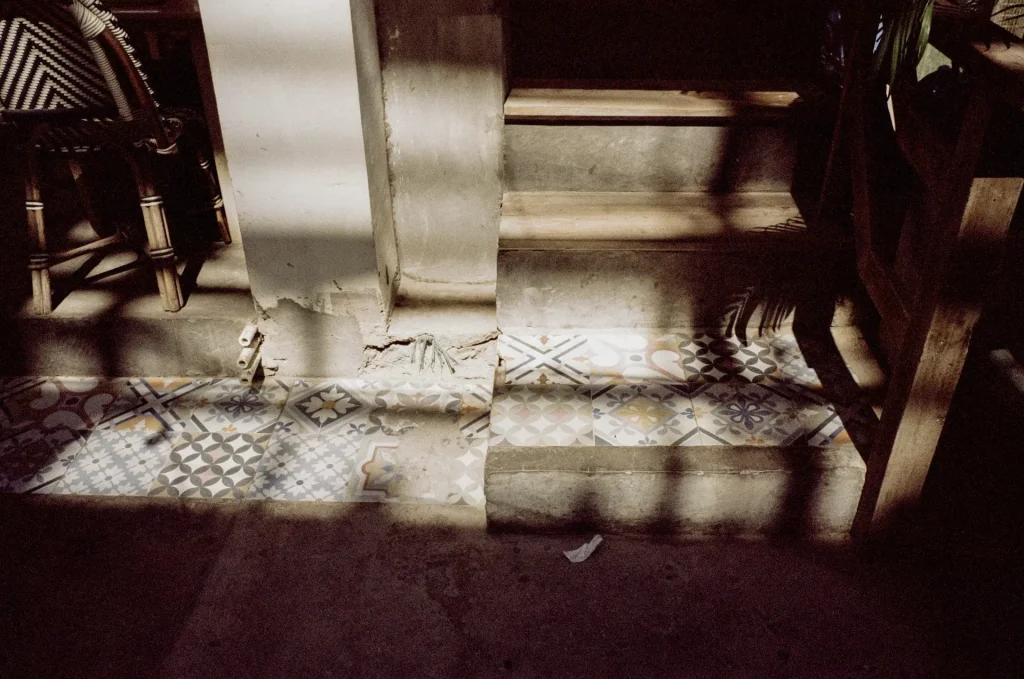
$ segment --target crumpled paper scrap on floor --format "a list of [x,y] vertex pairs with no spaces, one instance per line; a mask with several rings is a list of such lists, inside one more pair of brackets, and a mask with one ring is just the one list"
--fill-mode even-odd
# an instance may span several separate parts
[[602,535],[596,535],[588,542],[576,549],[562,552],[571,563],[581,563],[587,560],[594,552],[603,541]]

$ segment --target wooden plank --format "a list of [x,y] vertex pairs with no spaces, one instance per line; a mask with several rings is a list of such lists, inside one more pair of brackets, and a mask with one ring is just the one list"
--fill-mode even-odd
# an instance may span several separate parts
[[518,88],[511,91],[504,108],[505,119],[510,122],[575,120],[598,121],[621,120],[625,121],[692,120],[714,120],[740,118],[785,119],[798,96],[795,92],[751,91],[737,92],[713,91],[686,91],[575,89],[526,89]]
[[675,79],[615,79],[527,78],[517,77],[510,82],[511,89],[608,90],[642,90],[709,91],[732,92],[757,91],[799,91],[802,83],[793,79],[751,80],[697,80]]
[[955,62],[964,66],[985,86],[989,93],[1001,99],[1018,110],[1024,110],[1024,42],[1017,38],[1011,33],[991,22],[976,22],[971,25],[973,32],[966,40],[963,36],[963,22],[958,22],[954,17],[934,21],[930,41]]
[[888,269],[873,250],[858,251],[858,272],[866,290],[882,319],[881,343],[887,357],[891,358],[898,355],[909,320],[909,316],[906,305]]
[[584,246],[588,249],[677,249],[687,244],[695,248],[757,242],[763,245],[767,236],[777,239],[806,239],[806,227],[791,196],[785,193],[745,193],[719,196],[703,193],[589,192],[510,192],[505,194],[500,229],[500,246],[504,249],[562,249]]
[[930,121],[918,112],[904,96],[894,95],[892,99],[896,116],[896,134],[897,142],[904,156],[924,183],[930,186],[938,186],[947,179],[949,167],[955,152],[955,142],[946,138],[936,130]]
[[971,333],[983,306],[988,272],[992,269],[995,249],[1002,243],[1020,195],[1023,179],[973,179],[991,114],[991,101],[981,88],[972,89],[948,178],[948,191],[934,198],[940,203],[934,213],[932,242],[919,270],[929,273],[913,306],[914,311],[893,369],[877,438],[868,461],[868,469],[854,530],[861,537],[886,532],[904,511],[911,510],[917,505],[967,351]]
[[104,5],[123,21],[129,21],[133,23],[151,23],[156,24],[174,22],[198,22],[200,18],[200,12],[196,0],[107,0]]
[[975,179],[962,220],[955,257],[949,273],[928,312],[919,315],[907,339],[900,364],[894,372],[885,403],[878,437],[868,462],[868,474],[855,528],[859,534],[882,531],[889,527],[903,511],[913,509],[918,502],[967,353],[972,331],[983,306],[986,276],[993,263],[990,258],[1007,231],[1024,182],[1021,178]]
[[61,262],[76,258],[82,255],[106,249],[112,246],[125,242],[124,236],[120,234],[116,234],[67,250],[51,254],[51,262],[55,264]]

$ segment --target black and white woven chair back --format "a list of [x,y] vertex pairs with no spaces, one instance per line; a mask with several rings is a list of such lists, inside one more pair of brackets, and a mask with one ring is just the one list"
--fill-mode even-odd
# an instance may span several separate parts
[[145,78],[125,34],[112,14],[104,9],[98,0],[13,0],[5,14],[0,15],[0,109],[11,111],[51,111],[65,109],[79,110],[91,116],[104,111],[130,121],[134,115],[123,85],[98,39],[108,29],[130,57],[139,77],[145,82]]

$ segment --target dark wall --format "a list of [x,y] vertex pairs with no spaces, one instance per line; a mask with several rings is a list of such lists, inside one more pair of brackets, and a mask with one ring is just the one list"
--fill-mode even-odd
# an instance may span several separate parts
[[680,0],[509,0],[511,38],[510,71],[513,78],[642,79],[804,79],[814,72],[817,63],[823,22],[821,0]]

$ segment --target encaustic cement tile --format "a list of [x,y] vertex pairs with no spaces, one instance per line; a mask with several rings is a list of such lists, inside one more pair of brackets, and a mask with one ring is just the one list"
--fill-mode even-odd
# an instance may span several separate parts
[[88,433],[63,427],[53,429],[30,429],[0,442],[0,493],[52,492],[56,482],[63,477],[74,460],[85,448]]
[[354,473],[362,442],[360,437],[324,437],[306,434],[282,434],[275,436],[262,460],[249,494],[249,498],[303,501],[344,501],[347,487]]
[[338,434],[347,430],[349,424],[358,417],[372,411],[372,406],[367,401],[366,384],[360,380],[339,379],[314,382],[298,380],[292,388],[276,428],[276,432],[283,432],[301,434]]
[[488,443],[486,439],[470,440],[467,451],[454,460],[447,500],[447,504],[466,505],[476,507],[481,507],[485,504],[484,485],[484,472]]
[[765,340],[756,340],[745,343],[733,337],[704,334],[699,334],[680,346],[684,365],[691,369],[694,380],[707,383],[731,382],[762,383],[779,376],[779,364],[775,349]]
[[592,335],[589,339],[592,383],[596,385],[623,384],[681,384],[687,381],[688,375],[681,361],[679,346],[681,341],[678,335],[651,337],[636,333]]
[[466,439],[459,430],[455,415],[445,412],[439,413],[375,411],[369,419],[370,425],[359,436],[359,455],[346,495],[346,500],[361,502],[405,502],[420,503],[477,504],[482,501],[483,458],[486,453],[485,441]]
[[186,398],[192,404],[185,431],[197,433],[208,432],[231,433],[271,433],[288,399],[290,385],[284,381],[269,379],[259,386],[246,385],[235,379],[223,379],[216,382]]
[[487,439],[490,429],[491,408],[493,399],[493,385],[469,385],[462,390],[459,414],[459,428],[463,435],[470,440]]
[[79,431],[90,430],[99,425],[120,394],[125,380],[73,377],[58,377],[22,383],[20,388],[11,389],[0,403],[0,424],[5,431],[12,433],[30,428],[55,429],[63,427]]
[[361,450],[346,496],[349,501],[367,502],[446,503],[451,481],[451,468],[449,460],[437,458],[431,459],[410,440],[403,441],[396,437],[370,437],[362,439]]
[[502,385],[543,385],[555,384],[584,385],[589,384],[590,370],[588,342],[586,337],[574,335],[502,335],[498,339],[498,351],[502,367]]
[[590,387],[583,387],[567,385],[548,386],[508,386],[496,388],[491,414],[490,446],[508,445],[519,446],[593,446],[593,413],[591,407]]
[[211,384],[211,380],[183,378],[131,378],[123,387],[116,402],[109,410],[97,429],[104,430],[179,433],[185,431],[191,410],[195,403],[191,398]]
[[707,385],[692,395],[694,413],[705,445],[827,445],[840,438],[842,423],[834,407],[808,389],[799,392],[793,389],[780,390],[769,384],[754,384],[733,382]]
[[166,463],[172,448],[172,440],[164,432],[139,432],[110,430],[93,432],[88,439],[87,449],[73,461],[65,475],[53,491],[58,494],[70,494],[120,496],[142,496],[147,495],[157,474]]
[[153,496],[218,498],[242,498],[247,494],[271,440],[271,434],[256,434],[184,433],[175,441],[166,464],[157,476],[149,493]]
[[598,445],[634,446],[638,445],[687,446],[701,444],[696,422],[692,414],[691,401],[685,389],[675,385],[617,385],[595,388],[593,402],[595,440]]

